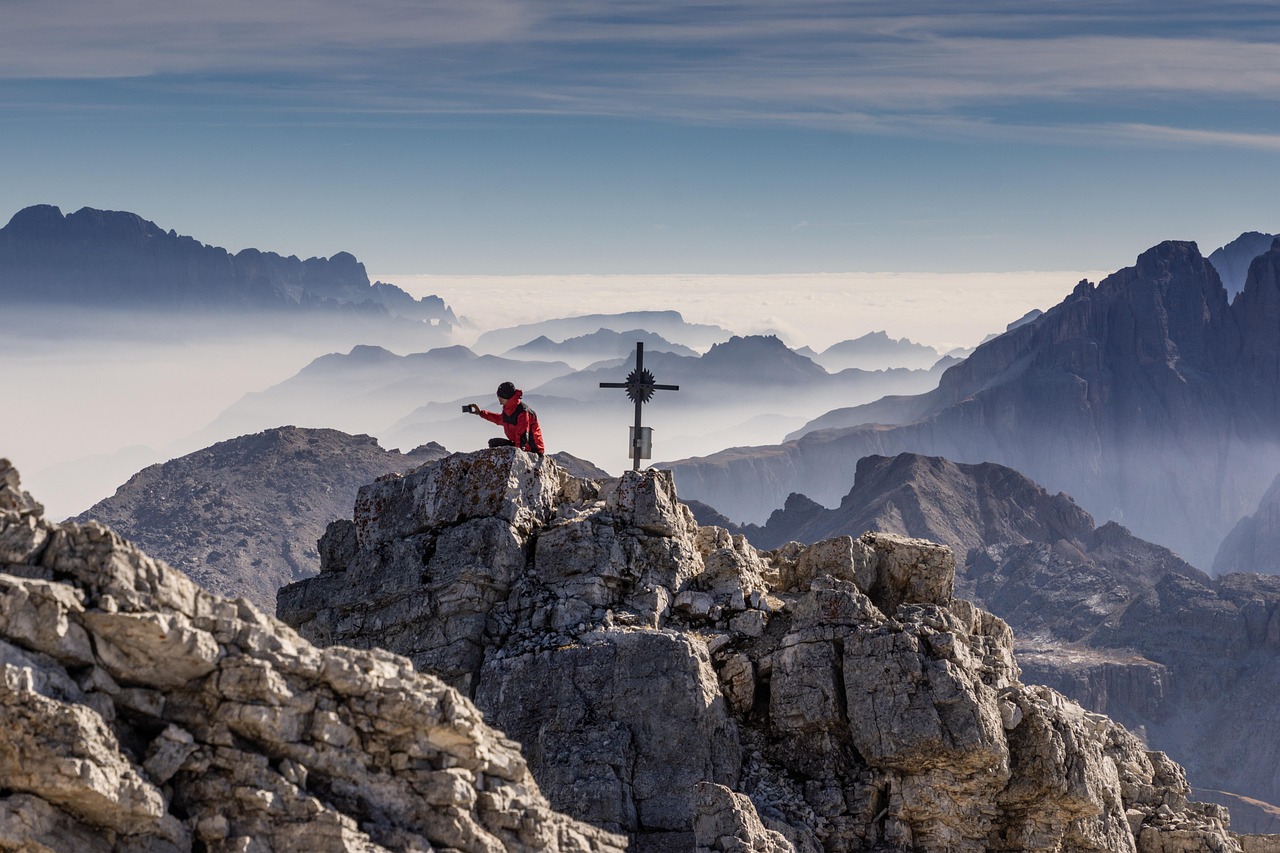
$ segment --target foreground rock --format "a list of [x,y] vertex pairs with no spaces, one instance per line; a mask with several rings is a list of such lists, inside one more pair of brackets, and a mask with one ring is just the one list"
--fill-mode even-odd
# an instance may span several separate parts
[[352,520],[333,522],[320,546],[322,573],[280,591],[277,612],[314,642],[391,648],[471,694],[489,718],[522,743],[535,776],[553,805],[597,825],[631,834],[635,850],[766,851],[921,850],[1117,851],[1240,850],[1221,807],[1193,803],[1182,769],[1103,715],[1086,711],[1049,688],[1023,685],[1013,655],[1013,634],[1003,621],[953,596],[955,565],[951,550],[930,542],[877,533],[761,552],[721,528],[699,527],[675,493],[668,473],[649,471],[599,483],[570,477],[548,461],[502,449],[455,456],[361,489]]
[[[1166,548],[1141,540],[1113,521],[1099,526],[1065,494],[1052,495],[1020,473],[996,464],[966,465],[935,457],[904,453],[894,458],[873,456],[859,460],[855,483],[836,509],[826,509],[796,494],[762,527],[740,528],[753,543],[775,544],[789,537],[805,543],[870,529],[935,540],[964,556],[955,581],[959,593],[1006,620],[1020,637],[1017,651],[1026,682],[1050,685],[1091,709],[1145,734],[1148,744],[1173,756],[1202,785],[1273,803],[1279,802],[1280,712],[1256,698],[1280,693],[1280,577],[1233,573],[1213,580]],[[1260,509],[1253,531],[1268,531],[1267,513]]]
[[490,728],[467,698],[389,652],[317,648],[248,603],[214,596],[97,523],[53,525],[18,487],[16,471],[0,459],[0,816],[0,850],[135,853],[335,851],[620,851],[623,840],[555,813],[541,797],[517,746]]

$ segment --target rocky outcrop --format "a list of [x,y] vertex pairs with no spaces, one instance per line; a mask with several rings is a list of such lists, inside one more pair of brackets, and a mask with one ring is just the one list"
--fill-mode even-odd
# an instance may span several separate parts
[[415,299],[396,286],[380,282],[371,284],[362,263],[348,253],[304,260],[249,248],[235,254],[162,229],[132,213],[84,208],[65,217],[56,206],[38,205],[19,211],[0,232],[0,301],[19,304],[189,310],[289,310],[354,311],[449,326],[456,325],[456,317],[438,296]]
[[1215,548],[1236,521],[1254,508],[1280,466],[1280,249],[1254,259],[1246,288],[1231,305],[1214,269],[1191,243],[1166,242],[1143,253],[1133,267],[1116,272],[1097,285],[1082,281],[1068,298],[1035,321],[1002,334],[944,373],[936,391],[850,411],[851,427],[814,431],[778,446],[734,449],[703,458],[670,463],[683,494],[708,503],[738,522],[761,522],[794,491],[831,506],[848,490],[859,458],[913,452],[969,463],[996,462],[1021,471],[1052,491],[1066,491],[1095,516],[1117,520],[1143,538],[1169,546],[1194,564],[1209,566]]
[[1003,621],[954,596],[955,562],[950,549],[926,541],[876,533],[761,552],[721,528],[699,527],[677,498],[668,473],[650,470],[599,483],[570,477],[551,463],[508,448],[457,456],[368,485],[358,495],[353,519],[333,523],[321,545],[323,573],[280,590],[277,612],[315,642],[395,649],[473,695],[486,714],[522,743],[535,776],[553,805],[611,830],[627,831],[636,850],[1090,850],[1241,849],[1225,828],[1225,809],[1190,803],[1182,769],[1105,717],[1085,710],[1048,688],[1023,685],[1013,655],[1013,634]]
[[440,445],[424,445],[407,454],[384,450],[369,436],[287,426],[232,439],[139,472],[110,496],[73,520],[80,522],[98,520],[188,575],[207,590],[230,597],[244,596],[261,608],[273,611],[277,588],[319,571],[319,556],[314,547],[329,520],[348,511],[359,487],[384,473],[406,470],[447,455]]
[[1242,234],[1234,240],[1215,250],[1207,258],[1218,273],[1227,291],[1229,298],[1233,298],[1243,290],[1251,263],[1255,258],[1269,250],[1278,235],[1268,234],[1253,231]]
[[465,696],[385,651],[316,647],[250,604],[212,595],[95,522],[51,524],[19,489],[15,471],[0,459],[0,789],[0,849],[97,853],[229,853],[233,851],[486,851],[622,851],[622,839],[555,813],[546,805],[516,745],[488,726]]
[[1113,522],[1099,526],[1066,495],[1053,496],[1019,473],[997,465],[961,465],[942,459],[904,454],[894,458],[873,457],[860,461],[856,484],[834,511],[794,494],[765,528],[738,528],[751,539],[788,534],[807,542],[866,529],[937,539],[964,556],[957,573],[957,591],[1009,622],[1020,638],[1017,648],[1026,682],[1050,685],[1093,711],[1105,713],[1143,734],[1152,746],[1168,752],[1207,785],[1264,801],[1280,802],[1280,781],[1273,769],[1280,756],[1258,743],[1280,742],[1280,714],[1256,706],[1256,697],[1280,688],[1272,676],[1280,656],[1273,621],[1280,604],[1280,578],[1239,573],[1213,580],[1165,548],[1143,541]]

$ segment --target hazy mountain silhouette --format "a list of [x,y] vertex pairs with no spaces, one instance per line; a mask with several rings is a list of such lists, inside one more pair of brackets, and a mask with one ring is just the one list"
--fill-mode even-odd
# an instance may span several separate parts
[[586,367],[595,362],[627,357],[635,348],[636,342],[643,342],[647,352],[669,352],[681,355],[696,356],[696,352],[688,347],[673,343],[653,332],[637,329],[620,332],[602,328],[595,332],[556,342],[544,335],[502,354],[505,358],[564,361],[578,368]]
[[1280,574],[1280,476],[1276,476],[1271,486],[1263,496],[1255,512],[1241,519],[1221,543],[1212,563],[1214,573],[1243,572],[1256,572],[1270,574]]
[[1097,285],[1082,281],[1060,305],[978,348],[969,358],[945,371],[938,388],[923,395],[880,401],[851,413],[860,426],[812,431],[778,446],[734,449],[707,457],[671,463],[683,494],[705,502],[739,521],[761,521],[793,491],[832,505],[846,492],[859,458],[910,451],[968,462],[994,461],[1020,470],[1052,489],[1067,491],[1095,515],[1120,521],[1144,538],[1171,546],[1197,564],[1208,566],[1218,543],[1238,518],[1253,510],[1280,464],[1280,247],[1254,259],[1245,290],[1231,305],[1217,274],[1192,243],[1165,242],[1142,254],[1134,266],[1115,273]]
[[85,208],[65,216],[56,206],[37,205],[20,210],[0,232],[0,299],[6,303],[196,311],[227,310],[297,310],[357,312],[451,325],[457,320],[439,296],[416,299],[394,285],[370,282],[363,265],[347,252],[304,260],[249,248],[234,254],[163,228],[133,213]]
[[1261,233],[1253,231],[1241,234],[1238,238],[1212,252],[1208,257],[1209,262],[1215,267],[1228,293],[1228,298],[1232,299],[1243,290],[1250,265],[1256,257],[1269,251],[1277,235]]
[[481,335],[472,347],[478,352],[503,353],[541,337],[556,341],[591,334],[601,330],[622,331],[640,329],[659,335],[669,341],[699,349],[727,339],[731,333],[719,326],[687,323],[678,311],[667,310],[663,311],[638,311],[613,314],[594,314],[554,319],[488,331]]

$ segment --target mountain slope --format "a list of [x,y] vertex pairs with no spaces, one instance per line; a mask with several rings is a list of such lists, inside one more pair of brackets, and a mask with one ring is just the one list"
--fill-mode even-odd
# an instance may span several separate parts
[[427,445],[407,454],[383,450],[374,439],[326,429],[303,429],[289,426],[229,440],[139,472],[114,493],[74,519],[79,522],[94,520],[107,524],[182,571],[209,590],[223,595],[244,596],[261,607],[273,609],[277,588],[318,571],[320,559],[314,547],[331,518],[346,513],[359,486],[384,474],[408,469],[446,455],[442,446]]
[[1280,477],[1278,475],[1260,501],[1256,511],[1240,520],[1221,543],[1212,563],[1214,574],[1225,574],[1231,572],[1254,572],[1270,574],[1280,574]]
[[926,394],[875,404],[886,423],[812,432],[779,446],[736,450],[670,463],[683,492],[741,521],[761,521],[792,492],[802,492],[819,501],[832,504],[848,490],[858,458],[908,451],[973,463],[991,461],[1012,467],[1051,489],[1066,491],[1094,515],[1120,521],[1144,538],[1169,545],[1194,562],[1208,566],[1218,542],[1237,519],[1253,509],[1280,463],[1280,283],[1280,249],[1255,258],[1244,293],[1230,306],[1216,272],[1191,243],[1166,242],[1142,254],[1136,265],[1111,275],[1097,286],[1082,281],[1068,298],[1042,316],[987,343],[944,373],[938,388]]

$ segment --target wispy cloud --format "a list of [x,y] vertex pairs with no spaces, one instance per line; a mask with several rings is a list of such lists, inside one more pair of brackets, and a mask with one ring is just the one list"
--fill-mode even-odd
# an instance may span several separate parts
[[1280,97],[1280,10],[1268,4],[1093,0],[1036,3],[989,0],[971,3],[712,0],[695,5],[647,0],[612,5],[575,0],[259,0],[9,0],[0,4],[0,79],[137,78],[171,94],[244,99],[279,110],[303,109],[352,114],[416,115],[457,112],[611,116],[702,122],[795,124],[887,133],[938,131],[1027,133],[1026,127],[1056,124],[1031,112],[1070,110],[1069,127],[1108,127],[1111,139],[1162,137],[1168,144],[1269,146],[1267,132],[1231,127],[1163,133],[1148,129],[1182,124],[1172,116],[1185,102],[1224,98],[1273,106]]

